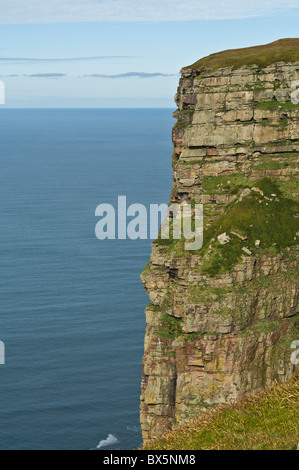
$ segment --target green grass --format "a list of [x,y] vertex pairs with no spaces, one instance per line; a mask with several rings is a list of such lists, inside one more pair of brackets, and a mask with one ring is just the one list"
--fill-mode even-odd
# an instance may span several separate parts
[[[299,276],[299,267],[296,266],[294,269],[290,266],[287,272],[280,272],[276,274],[268,275],[269,276],[264,275],[263,271],[259,271],[256,278],[239,287],[235,286],[234,288],[236,292],[241,294],[245,292],[248,296],[252,292],[259,288],[267,289],[272,286],[277,291],[279,290],[279,286],[284,284],[282,282],[287,281],[291,284],[295,283]],[[283,257],[290,262],[298,260],[296,254],[288,252],[287,250],[283,250]]]
[[212,287],[207,285],[203,283],[204,284],[198,285],[194,285],[189,288],[187,292],[188,300],[195,303],[210,302],[219,301],[227,294],[232,292],[234,288],[227,286],[229,287]]
[[179,112],[179,116],[188,115],[193,115],[194,113],[194,109],[183,109]]
[[[284,182],[277,182],[270,178],[266,177],[258,181],[249,181],[241,174],[225,176],[207,177],[203,179],[203,186],[206,192],[224,192],[229,191],[237,194],[245,187],[258,187],[263,191],[265,198],[255,191],[240,201],[237,199],[225,205],[225,212],[204,229],[203,245],[202,249],[190,252],[185,250],[185,239],[172,239],[172,230],[170,226],[170,238],[165,240],[159,238],[152,243],[166,247],[166,254],[178,256],[191,256],[191,253],[197,253],[204,258],[199,271],[212,277],[218,274],[229,272],[245,253],[241,249],[247,247],[253,254],[262,252],[275,255],[287,246],[293,246],[296,242],[294,238],[295,234],[299,229],[299,219],[295,219],[295,214],[299,212],[298,203],[292,194],[298,186],[298,178],[290,178]],[[225,245],[220,245],[216,237],[225,231],[229,235],[231,231],[235,231],[248,237],[243,241],[235,235],[230,235],[231,241]],[[262,241],[258,248],[254,245],[256,240]],[[211,243],[211,253],[207,252]],[[277,196],[274,200],[272,194]]]
[[282,152],[280,153],[272,153],[268,154],[264,153],[261,155],[261,158],[265,159],[266,158],[291,158],[289,159],[295,158],[299,156],[299,152]]
[[269,119],[264,119],[261,121],[256,124],[258,124],[263,126],[264,127],[280,127],[285,128],[288,124],[288,119],[286,118],[281,118],[278,124],[275,124],[271,123]]
[[288,198],[294,198],[293,194],[299,193],[299,178],[296,176],[291,176],[287,179],[279,182],[279,187],[284,196]]
[[253,332],[257,334],[258,336],[262,333],[269,333],[275,331],[279,326],[282,320],[278,319],[266,319],[263,321],[258,322],[247,328],[243,330],[241,334],[244,335],[248,335]]
[[299,442],[299,412],[298,408],[299,398],[299,373],[282,385],[273,385],[269,390],[262,392],[258,395],[241,399],[236,404],[226,405],[221,405],[214,409],[203,414],[198,418],[186,424],[174,426],[172,430],[163,437],[152,442],[143,449],[148,450],[295,450]]
[[[269,318],[262,321],[260,321],[244,329],[241,334],[247,336],[253,333],[259,338],[261,333],[269,333],[279,329],[281,323],[281,319]],[[288,343],[289,346],[298,336],[299,332],[299,318],[297,314],[295,317],[290,317],[283,321],[292,321],[293,325],[291,333],[291,337],[287,336],[284,341]],[[279,344],[282,345],[282,343]],[[299,437],[298,440],[299,443]],[[298,276],[298,271],[297,274]]]
[[[218,274],[229,272],[240,259],[243,254],[242,248],[246,247],[253,253],[262,251],[275,255],[283,249],[296,243],[294,236],[299,227],[299,220],[294,217],[298,211],[298,204],[293,200],[284,197],[276,183],[269,178],[264,178],[254,185],[261,189],[266,197],[274,200],[268,200],[255,191],[240,201],[229,203],[225,213],[214,221],[210,226],[205,229],[203,247],[199,252],[204,256],[200,271],[212,277]],[[230,235],[232,241],[221,246],[216,237],[224,232]],[[246,240],[242,241],[236,236],[232,235],[230,231],[236,231],[247,236]],[[260,247],[255,247],[255,240],[260,240]],[[276,199],[272,198],[271,194],[276,194]],[[210,244],[211,248],[210,254],[208,251]]]
[[269,119],[263,119],[263,120],[259,122],[259,124],[265,127],[270,125],[270,123]]
[[271,100],[273,101],[269,101],[261,102],[259,103],[257,108],[261,110],[264,110],[275,111],[279,109],[284,110],[298,110],[299,106],[299,104],[294,104],[290,101],[283,103],[284,102],[279,102],[276,100]]
[[177,121],[173,127],[173,130],[184,128],[185,128],[190,125],[190,122],[180,121],[178,121],[178,123]]
[[264,162],[260,164],[253,167],[253,168],[261,170],[264,169],[269,170],[273,170],[287,168],[291,164],[287,162],[279,162],[271,160],[266,160],[268,161],[262,161]]
[[203,335],[202,333],[198,333],[194,332],[195,333],[189,333],[184,336],[184,340],[187,342],[192,342],[198,340],[198,339],[203,337]]
[[182,334],[182,320],[166,314],[162,314],[160,318],[160,325],[159,329],[156,334],[158,336],[161,338],[170,339],[174,339]]
[[233,66],[236,68],[246,65],[257,65],[261,67],[265,67],[278,61],[291,62],[299,61],[299,38],[292,38],[290,39],[282,39],[269,44],[246,48],[222,51],[203,58],[186,68],[192,68],[193,70],[212,69],[216,69]]
[[210,194],[228,192],[232,194],[235,194],[242,188],[248,187],[249,183],[245,175],[240,173],[235,173],[237,174],[233,174],[225,176],[221,175],[215,176],[204,176],[202,179],[202,188],[205,192]]
[[161,313],[161,307],[159,306],[157,306],[151,303],[149,303],[146,307],[147,310],[150,310],[154,312]]

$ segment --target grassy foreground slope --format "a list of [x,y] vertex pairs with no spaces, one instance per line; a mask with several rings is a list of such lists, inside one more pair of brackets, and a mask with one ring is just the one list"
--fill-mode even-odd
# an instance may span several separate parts
[[232,405],[221,405],[213,410],[201,415],[198,419],[180,426],[176,426],[162,438],[154,441],[143,449],[150,450],[296,450],[299,442],[299,374],[295,374],[289,381],[281,385],[274,385],[269,389],[255,396],[245,398]]
[[282,39],[269,44],[240,49],[228,50],[212,54],[199,60],[190,66],[185,68],[191,68],[195,70],[208,69],[215,69],[234,66],[234,67],[238,68],[245,65],[257,65],[261,67],[265,67],[273,63],[281,61],[288,62],[294,62],[299,61],[299,38],[290,38],[288,39]]

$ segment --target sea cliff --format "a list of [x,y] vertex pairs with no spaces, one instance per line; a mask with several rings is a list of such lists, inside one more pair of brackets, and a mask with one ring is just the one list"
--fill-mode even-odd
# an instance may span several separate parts
[[222,403],[227,403],[271,385],[274,380],[282,383],[292,376],[297,367],[291,360],[291,342],[299,340],[298,289],[298,214],[299,106],[293,98],[299,78],[299,39],[277,41],[265,46],[215,54],[182,69],[178,90],[175,99],[177,106],[174,116],[177,120],[173,130],[173,185],[170,202],[204,203],[204,246],[199,251],[185,251],[184,240],[155,240],[150,259],[142,274],[142,280],[151,302],[146,309],[146,328],[141,401],[141,423],[144,441],[160,436],[175,423],[181,423]]

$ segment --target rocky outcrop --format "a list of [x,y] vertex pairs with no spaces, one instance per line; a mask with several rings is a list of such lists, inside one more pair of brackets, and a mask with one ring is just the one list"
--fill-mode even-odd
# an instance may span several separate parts
[[141,423],[144,441],[160,436],[174,423],[180,423],[220,403],[235,401],[239,396],[249,394],[269,385],[275,380],[282,382],[292,375],[296,367],[291,361],[291,342],[299,338],[297,298],[298,294],[298,214],[299,106],[291,102],[292,85],[299,77],[299,61],[273,63],[263,68],[257,65],[204,69],[192,66],[183,69],[175,101],[178,107],[173,116],[178,120],[173,129],[173,187],[170,200],[174,202],[204,203],[204,243],[200,251],[184,251],[184,240],[157,240],[153,243],[151,257],[142,274],[143,283],[151,301],[146,310],[146,329],[141,402]]

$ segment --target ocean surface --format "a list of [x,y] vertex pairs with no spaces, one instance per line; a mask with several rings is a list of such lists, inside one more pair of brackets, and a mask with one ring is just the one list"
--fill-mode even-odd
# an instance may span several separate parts
[[171,131],[173,120],[170,109],[100,110],[1,110],[0,115],[0,199],[1,215],[0,238],[0,340],[5,343],[6,363],[0,366],[0,449],[95,449],[134,449],[142,442],[139,422],[139,404],[145,319],[144,310],[149,300],[140,281],[140,274],[150,256],[151,240],[98,240],[95,235],[95,208],[102,203],[111,203],[117,208],[117,196],[126,194],[128,203],[142,203],[147,207],[154,203],[168,203],[172,180],[171,157],[172,150]]

